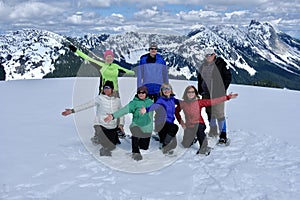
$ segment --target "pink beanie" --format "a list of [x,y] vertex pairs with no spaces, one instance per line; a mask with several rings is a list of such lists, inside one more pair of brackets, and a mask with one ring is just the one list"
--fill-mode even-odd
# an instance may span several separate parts
[[114,59],[114,53],[110,50],[106,50],[104,53],[104,58],[105,60],[106,56],[111,55]]

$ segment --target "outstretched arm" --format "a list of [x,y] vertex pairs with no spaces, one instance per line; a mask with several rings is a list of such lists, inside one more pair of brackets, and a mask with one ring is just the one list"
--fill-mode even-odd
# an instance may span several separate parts
[[228,96],[227,94],[228,100],[236,98],[238,95],[238,93],[233,93],[231,92]]
[[113,120],[114,118],[115,117],[111,114],[108,114],[107,117],[104,118],[105,123],[106,122],[109,122]]
[[103,60],[103,62],[99,60],[101,59],[97,57],[97,59],[95,59],[85,54],[74,46],[73,45],[69,45],[70,50],[72,51],[79,56],[85,60],[86,60],[92,63],[93,67],[94,65],[98,65],[96,66],[101,68],[102,66],[103,68],[104,62]]
[[119,74],[136,75],[134,74],[136,73],[132,70],[127,69],[118,65]]
[[231,93],[228,95],[212,99],[200,99],[198,100],[200,108],[201,107],[206,107],[214,105],[219,104],[225,101],[236,98],[239,95],[236,93]]
[[64,116],[66,116],[71,114],[74,113],[74,109],[72,109],[66,108],[64,112],[60,113]]

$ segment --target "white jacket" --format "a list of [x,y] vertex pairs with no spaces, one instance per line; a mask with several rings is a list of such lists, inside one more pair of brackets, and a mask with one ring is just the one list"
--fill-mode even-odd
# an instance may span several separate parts
[[[95,124],[99,124],[108,129],[113,129],[117,127],[118,126],[117,119],[115,119],[109,122],[104,122],[104,119],[107,115],[112,113],[118,110],[122,107],[121,104],[120,98],[114,97],[110,97],[106,95],[100,94],[95,99],[88,102],[84,104],[82,104],[73,108],[75,112],[79,112],[86,109],[96,106],[97,106],[96,111],[96,113]],[[124,125],[124,117],[120,117],[120,121],[119,123],[120,125]]]

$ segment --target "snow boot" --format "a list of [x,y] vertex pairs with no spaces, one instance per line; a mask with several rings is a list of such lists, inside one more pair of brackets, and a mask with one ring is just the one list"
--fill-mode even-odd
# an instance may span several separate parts
[[220,138],[218,142],[218,145],[222,145],[229,146],[230,144],[230,139],[229,138],[223,139],[225,138]]
[[100,150],[100,156],[112,156],[112,154],[110,150],[106,148],[102,147]]
[[171,135],[167,134],[164,140],[162,147],[162,152],[165,154],[172,150],[171,144],[173,141],[174,136],[173,138]]
[[160,136],[159,138],[158,132],[154,132],[151,136],[151,138],[155,140],[156,141],[160,141]]
[[125,138],[126,136],[127,135],[123,132],[122,131],[121,129],[118,129],[117,132],[119,138]]
[[222,145],[229,146],[230,142],[230,140],[231,139],[227,138],[227,136],[226,132],[221,132],[219,141],[218,142],[219,145]]
[[212,126],[211,125],[210,130],[208,134],[209,137],[218,137],[219,136],[218,133],[218,127],[216,126]]
[[132,153],[132,158],[137,161],[144,159],[143,158],[141,154],[142,153]]
[[206,155],[206,156],[210,154],[211,149],[212,148],[208,147],[208,142],[207,137],[206,137],[203,142],[201,146],[197,152],[195,153],[197,154],[201,154]]
[[92,137],[91,140],[93,145],[97,145],[101,143],[100,142],[99,139],[96,135]]

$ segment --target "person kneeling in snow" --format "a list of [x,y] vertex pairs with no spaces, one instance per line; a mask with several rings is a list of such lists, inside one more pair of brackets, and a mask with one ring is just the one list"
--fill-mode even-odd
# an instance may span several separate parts
[[163,83],[160,89],[160,95],[156,102],[150,106],[141,108],[140,113],[143,114],[154,111],[156,111],[156,128],[158,128],[159,132],[158,131],[160,142],[162,145],[162,150],[163,154],[173,154],[175,147],[176,149],[177,143],[176,135],[177,133],[179,128],[175,123],[174,125],[175,115],[175,107],[179,105],[179,100],[173,96],[176,96],[173,92],[172,86],[167,83]]
[[142,86],[137,89],[137,93],[133,99],[125,106],[119,110],[113,113],[108,115],[104,120],[105,122],[109,122],[114,119],[125,115],[126,114],[130,113],[133,115],[132,122],[130,126],[130,130],[132,134],[132,158],[137,161],[142,160],[142,156],[139,149],[147,150],[149,147],[150,139],[153,129],[153,112],[150,112],[144,115],[139,112],[142,107],[147,107],[153,104],[152,100],[148,96],[148,90],[146,86]]
[[[175,114],[178,121],[184,130],[184,133],[182,143],[181,143],[184,148],[189,148],[193,143],[194,138],[197,137],[200,147],[196,154],[203,154],[208,155],[210,152],[210,147],[208,147],[208,143],[207,138],[205,132],[206,126],[203,117],[201,116],[201,112],[202,108],[218,104],[231,99],[235,98],[239,95],[230,93],[229,95],[218,97],[220,98],[208,99],[200,99],[200,97],[197,90],[194,86],[190,85],[185,89],[183,97],[183,101],[180,101],[180,106],[176,106]],[[185,117],[185,123],[180,114],[180,113],[182,109]]]
[[72,109],[67,108],[62,114],[64,116],[90,108],[94,106],[97,106],[95,123],[94,127],[95,131],[95,136],[91,138],[92,142],[95,144],[100,144],[103,146],[100,150],[100,156],[111,156],[111,151],[115,148],[117,143],[119,143],[118,133],[117,133],[120,128],[123,132],[124,118],[122,117],[120,118],[120,122],[118,126],[117,118],[109,122],[105,122],[103,119],[109,112],[116,111],[122,107],[121,104],[120,98],[113,96],[113,92],[114,86],[112,81],[106,81],[103,87],[103,92],[99,95],[93,100],[87,103],[77,106]]

